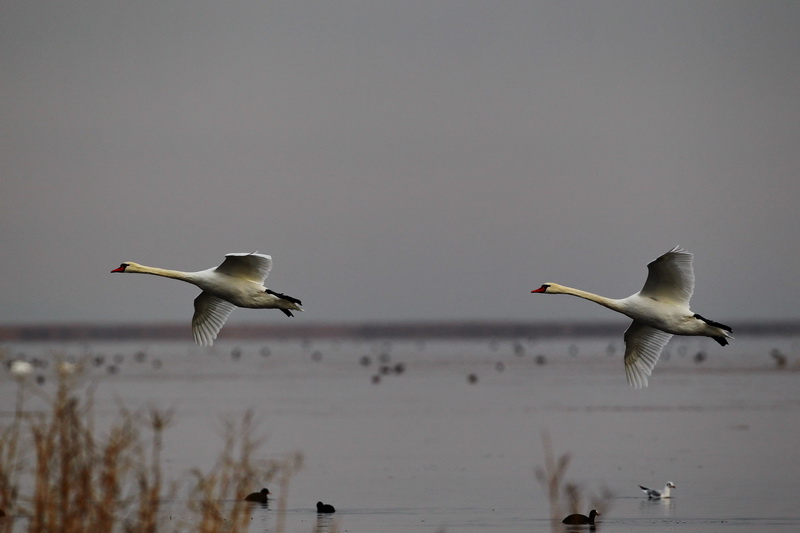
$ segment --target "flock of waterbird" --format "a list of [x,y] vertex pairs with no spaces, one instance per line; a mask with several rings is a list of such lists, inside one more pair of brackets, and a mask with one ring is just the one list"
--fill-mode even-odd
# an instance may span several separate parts
[[[624,334],[625,347],[624,364],[628,383],[635,388],[645,387],[663,349],[672,335],[708,336],[724,347],[732,337],[730,327],[708,319],[690,310],[689,304],[694,288],[693,255],[678,246],[648,264],[648,276],[642,290],[626,298],[614,299],[554,283],[546,283],[530,292],[542,294],[568,294],[591,301],[630,317],[633,321]],[[260,309],[278,309],[291,318],[294,311],[303,311],[299,299],[269,289],[264,284],[272,266],[272,256],[255,253],[229,253],[218,267],[195,272],[187,272],[146,266],[132,262],[125,262],[110,272],[141,273],[181,280],[198,286],[203,292],[195,299],[192,329],[195,342],[202,346],[211,346],[231,312],[237,307]],[[668,499],[676,486],[668,481],[661,491],[639,485],[649,499]],[[594,509],[588,515],[572,514],[563,519],[564,524],[595,524],[595,518],[601,514]],[[13,375],[26,376],[34,369],[28,362],[14,361],[10,368]],[[266,487],[245,497],[246,501],[267,504],[271,493]],[[319,514],[333,514],[336,508],[320,501],[315,505]]]
[[[724,347],[732,337],[730,327],[708,319],[690,309],[689,304],[694,288],[694,276],[691,253],[677,246],[648,264],[648,276],[643,288],[627,298],[615,299],[554,283],[546,283],[531,293],[573,295],[599,304],[629,317],[633,321],[624,334],[625,347],[624,364],[627,382],[635,388],[645,387],[663,349],[673,335],[708,336]],[[146,266],[133,262],[125,262],[111,272],[147,274],[181,280],[198,286],[202,291],[194,301],[195,311],[192,320],[192,331],[195,342],[202,346],[211,346],[231,312],[237,307],[260,309],[278,309],[288,316],[293,316],[292,311],[303,311],[299,299],[269,289],[264,284],[272,266],[272,256],[255,253],[228,253],[223,263],[216,267],[196,272],[187,272]]]
[[[269,497],[272,493],[266,488],[264,488],[259,491],[250,494],[245,497],[245,501],[246,501],[268,505],[269,501]],[[318,514],[333,514],[336,510],[333,505],[324,503],[319,500],[316,504],[316,509]]]
[[[573,514],[569,515],[562,520],[562,523],[573,525],[595,525],[595,518],[602,514],[593,508],[588,516],[581,514]],[[640,485],[640,487],[647,495],[649,499],[654,500],[671,498],[671,490],[677,487],[669,480],[661,491],[648,488]],[[245,497],[245,501],[259,503],[267,505],[269,501],[269,497],[272,493],[265,487],[261,491],[252,493]],[[336,510],[333,505],[317,501],[316,508],[318,514],[333,514]]]
[[[615,299],[554,283],[546,283],[530,292],[541,294],[567,294],[594,302],[631,318],[632,322],[624,334],[625,347],[624,364],[627,381],[633,388],[645,387],[663,349],[673,335],[706,336],[725,346],[732,337],[732,327],[708,319],[690,309],[689,304],[695,284],[691,253],[679,247],[675,247],[648,264],[648,275],[643,288],[638,292],[623,299]],[[195,311],[192,321],[193,338],[201,346],[211,346],[228,317],[235,307],[263,309],[278,309],[288,316],[293,316],[292,311],[302,311],[301,300],[266,288],[264,282],[272,267],[272,256],[256,253],[228,253],[222,264],[214,268],[195,272],[186,272],[145,266],[132,262],[123,263],[111,272],[141,273],[181,280],[198,286],[203,292],[194,300]],[[593,509],[589,515],[573,514],[564,518],[563,523],[595,525],[595,517],[601,514]],[[650,499],[670,498],[672,489],[677,488],[671,481],[660,491],[640,486]],[[266,489],[248,496],[246,500],[267,503],[270,492]],[[317,513],[332,513],[336,510],[331,505],[317,502]]]
[[[593,509],[588,516],[580,514],[572,514],[566,517],[561,522],[565,524],[588,525],[594,525],[596,516],[602,515],[597,510]],[[665,486],[661,491],[648,488],[640,485],[640,487],[647,495],[650,500],[662,499],[666,499],[671,497],[671,489],[677,488],[673,483],[668,481]],[[268,504],[271,493],[266,487],[260,490],[262,491],[251,493],[245,497],[245,501],[264,504]],[[333,505],[317,501],[316,506],[317,514],[332,514],[336,511]]]

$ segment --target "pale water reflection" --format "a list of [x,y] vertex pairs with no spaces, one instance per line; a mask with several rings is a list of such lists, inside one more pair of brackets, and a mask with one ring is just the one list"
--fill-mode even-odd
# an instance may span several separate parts
[[[566,478],[580,485],[585,498],[609,488],[614,495],[598,523],[597,531],[799,531],[800,523],[797,501],[800,460],[800,344],[792,338],[738,339],[725,350],[702,339],[673,340],[650,380],[650,388],[637,391],[626,385],[618,339],[472,342],[316,342],[220,343],[208,351],[184,343],[63,345],[17,344],[4,346],[6,359],[46,360],[56,353],[67,353],[77,360],[89,354],[89,372],[97,387],[98,424],[115,417],[117,399],[129,407],[152,406],[175,409],[174,425],[165,435],[165,474],[171,479],[186,479],[189,468],[210,466],[220,453],[220,418],[240,416],[248,407],[256,410],[265,439],[264,458],[302,451],[306,462],[287,489],[286,531],[295,532],[372,531],[527,532],[565,531],[568,526],[551,522],[548,500],[533,471],[544,463],[542,433],[549,433],[556,453],[570,453],[571,461]],[[253,504],[251,532],[275,531],[277,509],[272,502],[267,506]],[[670,500],[647,500],[638,485],[661,488],[668,479],[678,486]],[[16,386],[4,369],[0,397],[3,406],[14,405]],[[175,520],[191,520],[179,500],[170,507]],[[337,513],[317,516],[315,502],[333,503]],[[36,368],[45,388],[52,387],[51,368]],[[776,349],[787,358],[780,366],[771,354]],[[591,504],[586,498],[577,511],[587,515]],[[261,480],[253,480],[253,491],[265,486]]]

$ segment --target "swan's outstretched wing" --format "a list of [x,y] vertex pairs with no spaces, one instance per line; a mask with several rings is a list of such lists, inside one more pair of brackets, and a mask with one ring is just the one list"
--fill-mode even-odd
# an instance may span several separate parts
[[640,292],[642,296],[650,297],[663,302],[688,305],[694,289],[694,276],[692,264],[692,254],[681,248],[676,247],[648,264],[648,276],[644,286]]
[[254,253],[232,253],[226,254],[226,258],[222,264],[215,268],[215,271],[227,275],[261,283],[263,284],[271,269],[272,265],[272,260],[271,256],[256,252]]
[[672,336],[671,334],[662,331],[643,324],[634,320],[629,328],[625,331],[624,338],[626,349],[624,359],[625,369],[627,380],[630,385],[636,388],[646,387],[648,383],[647,378],[651,373],[657,362],[662,350]]
[[213,342],[216,338],[218,333],[225,323],[231,312],[235,309],[234,305],[207,292],[202,292],[194,301],[195,312],[192,321],[192,330],[194,339],[197,344],[203,346],[212,346]]

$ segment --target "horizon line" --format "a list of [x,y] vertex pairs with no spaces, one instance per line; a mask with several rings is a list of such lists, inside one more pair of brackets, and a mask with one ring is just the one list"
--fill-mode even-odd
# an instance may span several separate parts
[[[623,321],[551,320],[543,321],[465,320],[416,321],[408,320],[325,322],[283,324],[269,324],[250,322],[227,325],[220,334],[219,340],[312,338],[409,339],[547,338],[570,337],[602,337],[621,334],[628,323]],[[63,341],[156,339],[171,340],[191,339],[191,329],[188,324],[175,322],[94,324],[83,322],[67,323],[15,324],[0,325],[0,341]],[[800,320],[752,320],[739,322],[734,329],[738,336],[800,335]]]

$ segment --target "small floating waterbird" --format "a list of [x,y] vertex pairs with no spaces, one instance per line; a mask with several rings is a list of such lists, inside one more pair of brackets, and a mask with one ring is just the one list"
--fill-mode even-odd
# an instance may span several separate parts
[[324,514],[328,514],[335,513],[335,508],[330,504],[324,504],[323,502],[319,501],[316,504],[316,508],[318,513]]
[[268,496],[272,493],[266,488],[262,488],[261,491],[252,493],[245,497],[245,501],[257,502],[262,503],[268,503]]
[[648,276],[643,288],[637,293],[622,299],[614,299],[553,283],[547,283],[530,292],[548,294],[568,294],[594,302],[630,317],[633,321],[623,336],[626,346],[624,358],[625,370],[628,383],[635,388],[645,387],[664,347],[673,335],[709,336],[722,346],[727,345],[732,333],[731,327],[708,319],[690,310],[689,304],[694,288],[693,255],[680,247],[676,247],[648,264]]
[[595,525],[595,517],[602,514],[593,509],[588,516],[580,514],[572,514],[563,519],[561,523],[568,524],[582,524]]
[[9,368],[10,372],[16,379],[23,380],[25,379],[33,373],[34,369],[33,365],[27,361],[21,360],[15,360],[10,363]]
[[110,272],[141,273],[176,279],[196,285],[204,291],[194,300],[195,312],[192,319],[192,331],[195,342],[202,346],[211,346],[232,311],[237,307],[259,309],[278,309],[289,317],[293,317],[292,310],[303,311],[300,300],[284,294],[276,292],[264,286],[264,282],[272,267],[272,256],[256,253],[227,253],[224,262],[217,267],[196,272],[186,272],[145,266],[132,262],[125,262]]
[[640,485],[639,486],[647,495],[648,499],[654,499],[671,498],[671,490],[677,487],[669,480],[661,491],[653,489],[648,488]]

